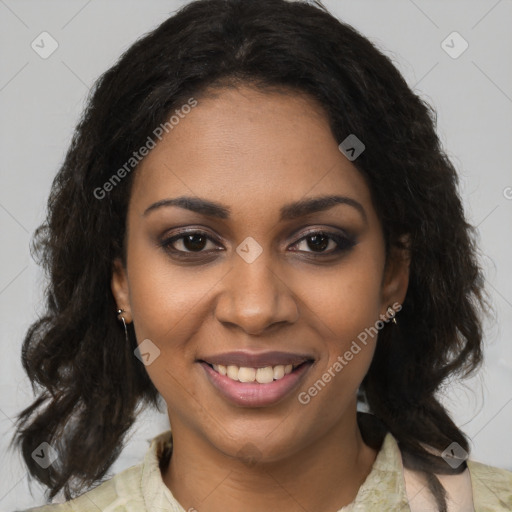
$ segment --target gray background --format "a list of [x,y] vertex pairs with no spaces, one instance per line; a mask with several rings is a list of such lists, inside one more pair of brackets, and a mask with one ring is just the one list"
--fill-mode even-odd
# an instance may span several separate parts
[[[461,189],[469,221],[478,226],[488,287],[493,297],[498,319],[486,325],[486,364],[478,376],[464,383],[450,383],[442,395],[457,424],[472,438],[473,459],[512,470],[511,428],[512,421],[512,275],[509,264],[512,260],[512,170],[512,33],[509,29],[512,18],[512,1],[382,0],[325,0],[325,5],[338,17],[356,27],[392,58],[411,86],[438,111],[438,132],[461,176]],[[34,483],[30,490],[20,455],[6,450],[13,433],[13,417],[31,402],[31,392],[20,363],[20,345],[27,328],[41,310],[43,277],[28,253],[29,237],[44,218],[45,202],[54,176],[62,160],[92,82],[137,38],[164,20],[185,1],[57,0],[46,1],[0,0],[0,103],[2,111],[0,126],[1,187],[0,192],[0,311],[2,356],[0,363],[0,510],[7,511],[43,503],[42,489]],[[112,469],[112,474],[140,461],[147,448],[147,440],[168,427],[166,414],[149,413],[139,418],[130,441]],[[58,49],[45,60],[31,48],[31,44],[45,30],[58,42]],[[469,43],[468,49],[457,58],[450,57],[440,44],[455,30]],[[446,40],[452,54],[462,49],[463,41],[452,36]]]

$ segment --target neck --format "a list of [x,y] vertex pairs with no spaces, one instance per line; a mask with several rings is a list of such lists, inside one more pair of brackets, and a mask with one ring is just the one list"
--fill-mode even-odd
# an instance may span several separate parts
[[164,482],[185,510],[196,510],[200,512],[216,512],[242,509],[246,512],[254,512],[264,510],[285,510],[291,512],[309,510],[338,510],[354,500],[360,487],[370,472],[377,453],[363,442],[357,423],[355,409],[352,414],[345,418],[322,437],[286,458],[277,461],[253,463],[225,455],[200,436],[183,425],[173,423],[173,452],[169,465],[163,475]]

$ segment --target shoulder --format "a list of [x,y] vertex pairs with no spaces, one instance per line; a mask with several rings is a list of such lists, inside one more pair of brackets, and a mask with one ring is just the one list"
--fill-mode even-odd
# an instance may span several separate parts
[[128,504],[133,505],[138,503],[142,506],[144,503],[141,486],[142,464],[138,464],[127,469],[121,472],[92,489],[77,497],[67,502],[60,504],[51,504],[40,507],[32,508],[22,512],[89,512],[92,510],[103,510],[112,507],[120,511],[125,510],[122,506]]
[[162,480],[159,464],[172,450],[172,432],[168,430],[153,438],[142,462],[128,468],[74,499],[62,504],[53,504],[30,509],[23,512],[76,512],[107,511],[124,512],[129,509],[142,512],[148,510],[170,510],[177,511],[182,510]]
[[491,466],[474,461],[468,459],[467,463],[472,483],[475,506],[476,510],[484,512],[491,511],[507,511],[512,510],[512,472],[507,470]]

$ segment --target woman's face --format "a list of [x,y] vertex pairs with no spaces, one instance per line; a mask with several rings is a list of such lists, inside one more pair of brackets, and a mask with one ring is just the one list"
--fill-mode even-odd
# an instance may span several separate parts
[[241,455],[241,447],[258,446],[258,457],[273,461],[293,453],[355,417],[356,392],[371,362],[377,337],[373,328],[390,305],[403,302],[409,278],[406,262],[386,267],[382,230],[365,181],[352,163],[340,152],[324,115],[315,101],[296,94],[265,93],[244,87],[222,90],[199,101],[150,152],[136,170],[127,218],[127,268],[116,262],[111,288],[128,322],[132,320],[148,374],[168,405],[170,422],[176,437],[186,430],[227,455]]

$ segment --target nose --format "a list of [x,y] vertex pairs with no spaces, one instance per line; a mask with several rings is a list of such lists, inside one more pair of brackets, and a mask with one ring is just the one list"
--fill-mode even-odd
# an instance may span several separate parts
[[266,256],[264,251],[254,262],[248,263],[238,256],[234,255],[233,267],[222,280],[222,288],[216,304],[216,317],[220,323],[232,326],[236,326],[251,335],[260,335],[278,324],[294,323],[298,320],[299,308],[291,287],[279,273],[277,266],[272,264],[271,258]]

